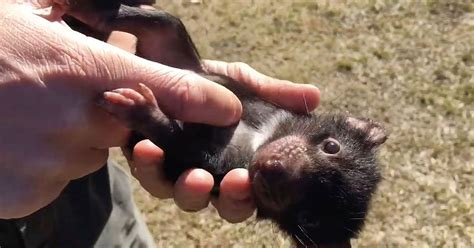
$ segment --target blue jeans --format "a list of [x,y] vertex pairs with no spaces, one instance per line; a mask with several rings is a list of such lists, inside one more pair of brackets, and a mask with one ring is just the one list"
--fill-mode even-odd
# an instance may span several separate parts
[[67,247],[141,247],[154,247],[153,240],[133,201],[129,178],[127,174],[114,163],[109,161],[107,165],[94,173],[70,182],[57,199],[48,205],[29,216],[18,219],[0,220],[0,248]]

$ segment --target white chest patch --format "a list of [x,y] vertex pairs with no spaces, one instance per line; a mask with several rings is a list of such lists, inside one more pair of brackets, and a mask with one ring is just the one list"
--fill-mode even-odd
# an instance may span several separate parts
[[251,142],[251,146],[254,151],[255,151],[271,137],[274,133],[279,123],[285,119],[291,117],[291,114],[287,112],[278,112],[273,115],[273,116],[263,123],[252,138]]

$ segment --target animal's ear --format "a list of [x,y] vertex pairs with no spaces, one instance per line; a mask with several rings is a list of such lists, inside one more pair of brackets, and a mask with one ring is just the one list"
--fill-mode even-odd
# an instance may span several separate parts
[[380,124],[371,120],[367,119],[362,119],[350,117],[348,117],[346,121],[351,127],[357,129],[361,130],[366,133],[368,141],[372,144],[376,146],[378,146],[382,144],[387,140],[388,136],[388,134],[384,127]]

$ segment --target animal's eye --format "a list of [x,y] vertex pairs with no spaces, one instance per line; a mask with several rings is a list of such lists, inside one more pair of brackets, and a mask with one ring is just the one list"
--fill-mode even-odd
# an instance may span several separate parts
[[323,146],[323,151],[328,154],[335,154],[339,152],[340,150],[340,146],[338,142],[334,140],[329,140],[325,142]]

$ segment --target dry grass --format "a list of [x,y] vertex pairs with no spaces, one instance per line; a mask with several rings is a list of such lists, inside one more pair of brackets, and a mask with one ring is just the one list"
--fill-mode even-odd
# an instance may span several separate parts
[[[374,202],[368,223],[359,240],[353,242],[355,247],[474,247],[474,204],[473,193],[474,173],[474,5],[471,1],[439,0],[411,1],[406,0],[328,1],[231,1],[205,0],[198,4],[191,4],[187,1],[161,1],[161,7],[182,17],[204,57],[232,61],[245,61],[264,73],[298,82],[312,82],[319,86],[323,94],[321,111],[347,111],[384,122],[392,135],[381,153],[384,181]],[[214,210],[210,208],[198,214],[189,214],[179,211],[171,202],[152,199],[147,193],[137,188],[136,198],[160,247],[289,247],[288,239],[279,236],[269,223],[256,223],[252,220],[238,225],[227,224],[218,218]]]

